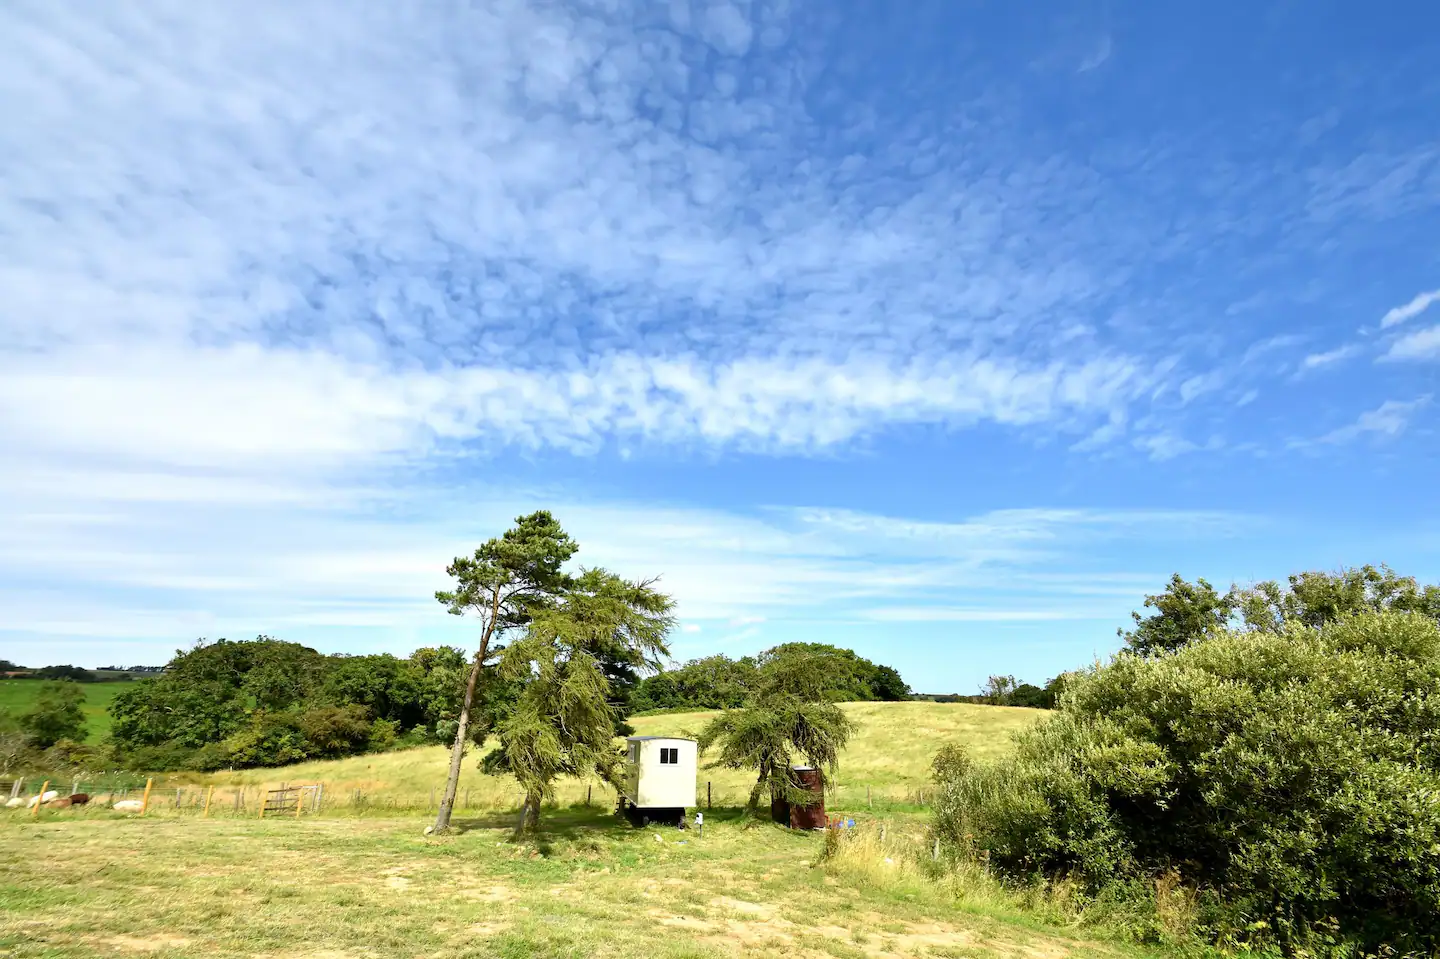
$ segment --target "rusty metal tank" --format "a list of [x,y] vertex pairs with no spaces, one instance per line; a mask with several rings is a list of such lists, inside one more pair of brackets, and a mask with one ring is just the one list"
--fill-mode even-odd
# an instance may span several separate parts
[[809,794],[811,800],[804,804],[794,803],[789,805],[789,828],[813,830],[825,828],[827,821],[824,802],[823,779],[820,769],[812,767],[793,767],[792,774],[797,785]]

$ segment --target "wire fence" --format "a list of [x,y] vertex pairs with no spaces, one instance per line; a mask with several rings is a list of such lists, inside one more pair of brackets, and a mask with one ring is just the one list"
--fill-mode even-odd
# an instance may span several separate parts
[[[146,814],[211,818],[298,818],[435,814],[444,796],[444,782],[421,788],[370,784],[314,782],[175,784],[154,777],[146,800],[146,779],[132,775],[98,777],[48,782],[48,791],[56,801],[83,794],[89,810],[106,809],[128,800],[131,813],[143,802]],[[931,805],[936,795],[932,787],[908,785],[831,784],[826,791],[826,807],[837,812],[920,811]],[[514,811],[522,807],[525,796],[518,786],[507,789],[491,779],[472,783],[461,781],[453,807],[454,816]],[[545,809],[588,808],[603,812],[616,809],[618,796],[608,784],[567,781],[545,805]],[[701,780],[697,785],[695,809],[732,809],[748,805],[750,786]],[[8,807],[33,807],[32,800],[45,782],[40,776],[0,781],[0,797],[9,797]],[[761,806],[768,806],[768,796],[761,796]]]

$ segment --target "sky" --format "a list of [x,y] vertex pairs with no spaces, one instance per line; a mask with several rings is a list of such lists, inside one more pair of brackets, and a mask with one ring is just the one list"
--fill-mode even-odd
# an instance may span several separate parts
[[897,668],[917,692],[973,692],[993,673],[1036,682],[1113,653],[1129,614],[1176,573],[1228,585],[1372,562],[1440,581],[1440,5],[1422,2],[1069,3],[419,0],[400,4],[307,0],[77,3],[11,0],[0,11],[0,573],[0,656],[24,663],[159,664],[200,638],[276,636],[330,652],[408,652],[425,644],[474,645],[477,627],[434,602],[449,563],[534,509],[550,509],[581,545],[577,561],[659,581],[678,601],[673,657],[749,654],[792,639],[835,643]]

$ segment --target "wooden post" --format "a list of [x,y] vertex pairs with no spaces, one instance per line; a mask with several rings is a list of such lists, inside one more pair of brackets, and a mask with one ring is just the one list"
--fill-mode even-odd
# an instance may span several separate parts
[[587,808],[591,805],[592,790],[593,786],[587,784],[587,794],[585,804]]
[[208,819],[209,810],[214,790],[214,786],[210,785],[207,790],[204,802],[204,807],[202,817]]
[[314,809],[311,811],[318,813],[321,807],[323,797],[324,783],[317,784]]
[[303,807],[303,799],[305,792],[303,787],[298,790],[297,795],[295,818],[299,820]]
[[41,806],[44,802],[44,795],[50,782],[46,779],[43,783],[32,811],[32,819],[38,818],[38,813]]
[[181,802],[181,795],[182,791],[180,787],[176,789],[175,807],[176,809],[180,808]]
[[144,816],[148,810],[148,802],[153,784],[153,778],[147,778],[144,794],[142,800],[142,808],[139,815]]
[[259,809],[259,813],[258,818],[263,820],[265,810],[267,793],[263,786],[262,786],[259,792],[259,799],[258,803]]
[[713,802],[712,785],[711,781],[707,781],[707,809],[712,808]]

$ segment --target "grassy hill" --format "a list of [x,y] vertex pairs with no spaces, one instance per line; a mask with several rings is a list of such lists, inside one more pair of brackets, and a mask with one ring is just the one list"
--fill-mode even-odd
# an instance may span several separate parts
[[[960,704],[848,704],[862,729],[843,758],[839,787],[860,825],[842,837],[839,853],[819,863],[823,839],[717,808],[707,814],[704,832],[630,828],[601,805],[546,810],[538,837],[513,843],[514,783],[479,774],[468,759],[463,784],[477,801],[459,813],[449,836],[423,836],[421,816],[356,816],[344,802],[347,788],[411,808],[443,780],[446,749],[431,747],[329,762],[204,777],[219,787],[209,814],[192,802],[206,791],[191,788],[177,805],[172,783],[155,795],[148,818],[130,818],[96,805],[58,810],[0,812],[0,896],[10,912],[0,923],[0,953],[17,956],[203,955],[220,957],[301,956],[347,959],[430,956],[620,959],[689,959],[781,955],[820,959],[1076,959],[1161,956],[1165,953],[1120,944],[1114,929],[1084,929],[1063,903],[1034,902],[977,872],[939,881],[930,875],[925,815],[903,805],[906,793],[924,785],[929,759],[943,742],[964,742],[980,757],[1006,750],[1010,733],[1039,719],[1036,711]],[[318,816],[256,819],[255,785],[281,781],[327,783],[326,809]],[[642,717],[634,723],[643,734],[683,734],[698,729],[706,713]],[[748,774],[701,771],[722,797],[738,803],[750,785]],[[237,783],[248,784],[246,810],[237,813],[230,801]],[[564,798],[584,798],[584,784],[569,784]],[[865,786],[871,787],[875,813],[865,813]]]
[[[930,760],[941,745],[950,741],[966,744],[978,758],[995,755],[1009,747],[1010,734],[1045,715],[1037,710],[956,703],[902,702],[894,703],[849,703],[843,707],[859,723],[859,731],[842,757],[831,801],[836,808],[861,808],[866,805],[916,802],[917,791],[928,786]],[[207,777],[186,777],[191,783],[252,787],[288,783],[325,782],[328,795],[338,802],[353,800],[357,790],[366,802],[383,807],[428,806],[431,792],[443,789],[449,752],[446,747],[432,746],[279,768],[217,773]],[[470,808],[511,808],[519,804],[519,791],[512,778],[483,775],[476,767],[479,752],[468,755],[461,783],[462,801],[468,796]],[[742,804],[754,780],[753,773],[703,768],[699,772],[699,793],[703,800],[709,782],[716,806]],[[694,735],[711,713],[684,713],[637,717],[631,721],[640,735]],[[559,791],[560,804],[583,801],[590,787],[595,802],[613,802],[613,795],[596,784],[562,781]]]
[[[121,691],[130,687],[128,682],[87,683],[78,684],[85,693],[86,698],[83,708],[88,724],[88,742],[97,743],[109,733],[110,727],[109,704]],[[44,681],[32,679],[0,679],[0,709],[7,709],[15,716],[27,711],[34,705]]]

